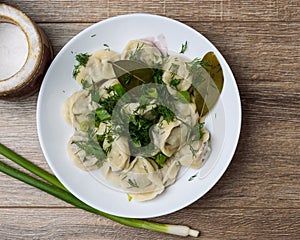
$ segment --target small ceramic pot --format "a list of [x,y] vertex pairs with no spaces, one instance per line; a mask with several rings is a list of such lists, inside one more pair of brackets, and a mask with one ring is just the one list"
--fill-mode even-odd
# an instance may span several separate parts
[[[16,99],[28,96],[38,91],[45,73],[53,58],[53,52],[50,43],[45,34],[29,17],[19,10],[11,6],[4,4],[0,4],[0,53],[4,56],[0,56],[0,64],[2,64],[2,76],[0,73],[0,99]],[[17,34],[12,34],[14,30]]]

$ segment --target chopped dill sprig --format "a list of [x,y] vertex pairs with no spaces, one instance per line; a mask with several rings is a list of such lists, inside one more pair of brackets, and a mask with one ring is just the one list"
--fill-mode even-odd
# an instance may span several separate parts
[[186,67],[189,72],[189,76],[188,77],[195,75],[199,75],[201,73],[200,69],[201,70],[203,66],[208,66],[208,63],[207,62],[203,62],[201,59],[197,58],[194,59],[190,62],[186,62]]
[[192,181],[193,180],[197,177],[198,173],[195,174],[188,179],[188,181]]
[[129,60],[133,60],[137,58],[137,56],[141,51],[144,46],[144,43],[140,44],[138,43],[134,51],[131,51],[129,54]]
[[110,49],[109,45],[105,43],[105,44],[102,45],[105,47],[104,50],[109,51],[110,51]]
[[186,40],[184,44],[182,44],[181,49],[179,53],[182,54],[184,54],[187,49],[187,42]]
[[106,155],[102,148],[99,144],[95,136],[96,131],[94,130],[89,129],[88,132],[88,140],[86,141],[73,141],[72,144],[75,144],[79,149],[84,151],[88,157],[88,155],[92,155],[98,159],[98,161],[103,161],[106,156]]
[[133,188],[139,188],[139,187],[135,179],[134,180],[128,179],[128,184]]

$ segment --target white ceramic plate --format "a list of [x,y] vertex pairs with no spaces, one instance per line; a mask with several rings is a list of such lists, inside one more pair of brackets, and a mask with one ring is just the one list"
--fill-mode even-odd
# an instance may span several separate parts
[[[241,107],[238,89],[233,75],[226,61],[217,49],[202,35],[188,26],[177,21],[164,17],[146,14],[131,14],[111,18],[92,25],[80,33],[66,44],[53,61],[45,77],[39,94],[37,110],[37,124],[40,143],[45,157],[53,172],[64,185],[77,197],[93,207],[108,213],[124,217],[145,218],[160,216],[182,209],[200,198],[212,188],[221,177],[231,161],[237,145],[241,124]],[[69,139],[73,133],[72,127],[67,125],[63,118],[62,111],[63,102],[72,94],[81,88],[72,77],[72,71],[75,64],[75,54],[85,52],[91,53],[96,50],[104,48],[102,44],[108,44],[111,49],[118,52],[122,51],[129,40],[150,37],[157,37],[162,33],[165,37],[169,51],[178,52],[181,48],[181,44],[188,41],[188,48],[184,55],[190,58],[201,57],[209,51],[213,51],[219,60],[223,69],[225,81],[222,94],[219,100],[206,119],[206,126],[211,133],[212,152],[206,164],[199,170],[188,169],[180,172],[178,180],[157,198],[146,202],[128,201],[126,194],[108,186],[97,171],[89,172],[82,171],[75,166],[68,157],[66,149]],[[188,181],[195,173],[197,175],[192,181]]]

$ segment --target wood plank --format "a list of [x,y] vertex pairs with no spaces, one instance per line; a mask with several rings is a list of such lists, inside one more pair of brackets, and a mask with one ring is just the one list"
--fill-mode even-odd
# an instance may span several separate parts
[[36,1],[34,0],[26,0],[22,1],[16,0],[4,0],[0,2],[2,2],[14,6],[22,11],[28,15],[33,21],[38,22],[96,22],[104,19],[109,17],[108,12],[108,0],[86,0],[82,1],[78,0],[66,0],[62,1],[58,0],[53,0],[50,2],[47,0]]
[[[298,72],[300,64],[300,42],[296,40],[300,39],[300,23],[287,23],[283,22],[277,23],[239,23],[229,22],[207,23],[205,24],[193,22],[187,22],[187,24],[206,36],[219,50],[223,55],[229,64],[239,84],[243,80],[255,80],[258,84],[260,80],[266,80],[274,82],[285,82],[286,85],[292,84],[293,82],[298,83]],[[45,30],[51,41],[55,52],[57,53],[69,39],[91,24],[39,24]]]
[[296,13],[300,10],[300,2],[296,0],[292,1],[278,1],[268,0],[264,1],[226,0],[216,0],[212,1],[208,0],[202,1],[178,1],[166,0],[166,16],[184,21],[197,21],[201,22],[212,21],[253,21],[257,22],[266,21],[277,21],[281,20],[288,21],[298,21],[300,16]]
[[[155,232],[125,227],[104,218],[84,212],[78,209],[20,209],[0,209],[0,234],[2,239],[9,240],[34,239],[44,240],[69,239],[75,240],[84,239],[96,239],[100,240],[119,239],[162,239],[169,240],[182,238]],[[201,230],[201,239],[229,239],[250,240],[281,239],[292,240],[297,239],[300,235],[300,209],[202,209],[196,209],[188,208],[184,210],[170,215],[154,219],[156,221],[167,223],[188,225],[193,228]]]
[[109,15],[110,17],[120,15],[134,13],[145,13],[161,15],[166,15],[165,9],[166,7],[165,1],[159,0],[146,0],[142,1],[130,0],[125,1],[109,0]]
[[[300,178],[300,171],[297,160],[300,156],[299,139],[300,126],[299,117],[299,112],[295,112],[297,105],[287,105],[276,101],[281,95],[280,91],[269,84],[270,90],[267,96],[260,94],[260,86],[253,84],[241,85],[241,95],[245,98],[243,103],[244,111],[243,124],[238,150],[229,168],[218,184],[205,196],[194,204],[204,207],[217,207],[221,206],[244,207],[246,202],[247,207],[272,207],[276,208],[285,207],[287,203],[291,207],[298,207],[300,203],[300,186],[298,182]],[[0,101],[0,108],[2,113],[0,117],[0,142],[6,145],[45,169],[49,169],[40,150],[35,125],[35,96],[22,102],[8,102]],[[0,206],[66,206],[62,202],[21,183],[0,174]],[[247,91],[254,95],[247,99]],[[16,132],[22,132],[22,140],[19,136]],[[287,92],[287,96],[293,92]],[[287,113],[285,117],[282,113]]]
[[195,23],[188,24],[208,38],[221,52],[228,62],[237,79],[258,80],[262,79],[272,81],[298,81],[297,73],[300,63],[300,43],[296,40],[300,38],[300,23],[262,23],[211,23],[207,24]]
[[228,0],[200,1],[186,0],[188,1],[154,0],[137,1],[131,0],[127,1],[109,0],[93,0],[78,1],[64,0],[66,1],[53,0],[49,5],[47,0],[36,1],[32,0],[26,0],[22,1],[14,0],[4,0],[3,2],[15,6],[29,15],[35,22],[96,22],[111,16],[115,16],[121,14],[138,13],[142,12],[162,15],[184,21],[197,21],[201,22],[222,21],[254,21],[258,22],[265,21],[300,21],[299,13],[300,7],[299,1],[295,0],[273,1],[274,0],[262,1],[250,1],[240,0],[234,1]]

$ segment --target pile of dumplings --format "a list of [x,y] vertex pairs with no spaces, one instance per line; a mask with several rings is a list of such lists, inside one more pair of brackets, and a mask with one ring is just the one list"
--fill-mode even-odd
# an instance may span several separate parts
[[[89,124],[92,115],[101,105],[98,101],[94,101],[90,88],[84,88],[76,92],[65,101],[63,108],[63,112],[66,122],[74,128],[74,133],[69,142],[67,148],[68,153],[75,165],[84,170],[101,171],[109,183],[118,187],[137,201],[143,201],[153,199],[164,191],[167,187],[175,182],[181,167],[199,168],[204,164],[210,153],[210,134],[204,127],[200,128],[201,138],[191,142],[187,141],[191,134],[189,130],[203,121],[199,115],[192,95],[189,102],[178,101],[175,105],[176,117],[172,122],[161,118],[157,124],[150,128],[149,135],[156,150],[154,154],[161,152],[168,159],[161,165],[157,164],[154,160],[142,154],[131,156],[128,136],[119,135],[113,131],[109,138],[102,141],[99,148],[105,150],[100,154],[96,154],[97,147],[93,145],[98,139],[114,127],[111,120],[102,121],[97,127]],[[163,69],[162,80],[170,93],[175,95],[177,91],[188,91],[191,87],[192,80],[186,64],[189,60],[181,56],[164,56],[159,48],[152,41],[142,40],[131,40],[125,48],[122,55],[110,50],[99,50],[90,55],[85,65],[80,67],[76,79],[79,85],[89,84],[102,100],[114,94],[108,89],[120,83],[113,69],[112,62],[127,59],[143,62],[149,66],[159,66]],[[132,103],[125,105],[121,112],[128,115],[141,114],[151,114],[151,109],[157,105],[153,100],[143,112],[139,113],[139,103]],[[179,66],[176,70],[176,77],[182,80],[175,88],[171,86],[170,82],[174,74],[169,71],[174,65]],[[92,144],[90,149],[87,144]]]

